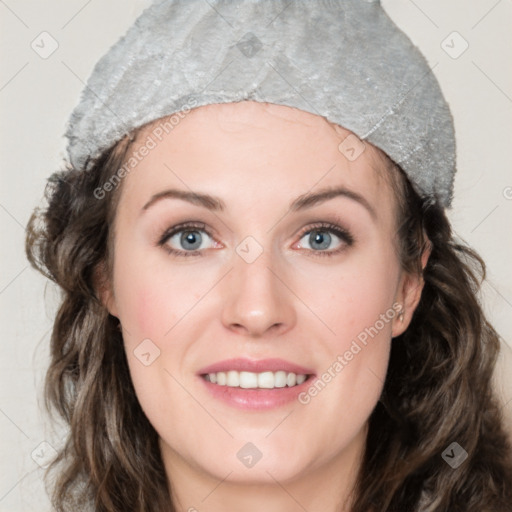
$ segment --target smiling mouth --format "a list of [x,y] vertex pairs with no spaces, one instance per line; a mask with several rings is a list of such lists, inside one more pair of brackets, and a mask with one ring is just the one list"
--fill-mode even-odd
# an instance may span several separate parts
[[297,374],[292,372],[280,371],[266,371],[257,373],[253,372],[230,370],[231,371],[210,373],[201,375],[206,381],[219,386],[247,389],[274,389],[300,386],[313,375],[305,374]]

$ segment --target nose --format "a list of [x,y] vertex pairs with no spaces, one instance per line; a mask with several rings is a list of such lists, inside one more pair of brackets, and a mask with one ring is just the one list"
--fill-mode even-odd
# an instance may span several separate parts
[[222,323],[228,329],[243,335],[253,337],[263,337],[267,334],[277,335],[282,334],[292,328],[296,321],[296,310],[294,304],[294,295],[288,286],[286,272],[280,270],[272,260],[269,251],[264,251],[254,262],[248,263],[236,254],[234,256],[234,269],[227,275],[228,279],[224,280],[224,297],[222,315]]

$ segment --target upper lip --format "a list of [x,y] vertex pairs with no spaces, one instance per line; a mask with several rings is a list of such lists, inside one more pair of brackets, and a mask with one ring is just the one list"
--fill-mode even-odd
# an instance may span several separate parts
[[197,374],[202,375],[210,373],[225,372],[231,370],[258,373],[269,371],[275,372],[280,370],[297,374],[309,375],[314,374],[313,370],[304,367],[282,359],[275,358],[259,360],[255,360],[244,358],[232,358],[234,359],[223,360],[203,368]]

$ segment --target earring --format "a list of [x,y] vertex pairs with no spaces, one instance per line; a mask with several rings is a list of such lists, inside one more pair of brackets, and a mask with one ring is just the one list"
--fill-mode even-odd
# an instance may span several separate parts
[[403,309],[399,311],[398,317],[401,323],[403,323],[404,319],[404,311]]

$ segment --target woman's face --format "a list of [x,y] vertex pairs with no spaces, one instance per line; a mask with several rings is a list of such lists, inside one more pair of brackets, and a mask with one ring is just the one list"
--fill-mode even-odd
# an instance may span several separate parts
[[404,331],[411,313],[406,302],[404,322],[398,321],[398,310],[408,298],[408,281],[402,273],[395,249],[395,201],[377,150],[344,131],[315,115],[287,107],[253,102],[204,106],[189,112],[167,135],[151,125],[132,147],[139,164],[124,176],[116,218],[112,291],[106,300],[112,313],[120,319],[129,367],[140,405],[160,437],[166,468],[200,473],[241,482],[290,481],[324,467],[331,467],[353,458],[364,443],[366,423],[382,392],[392,337]]

